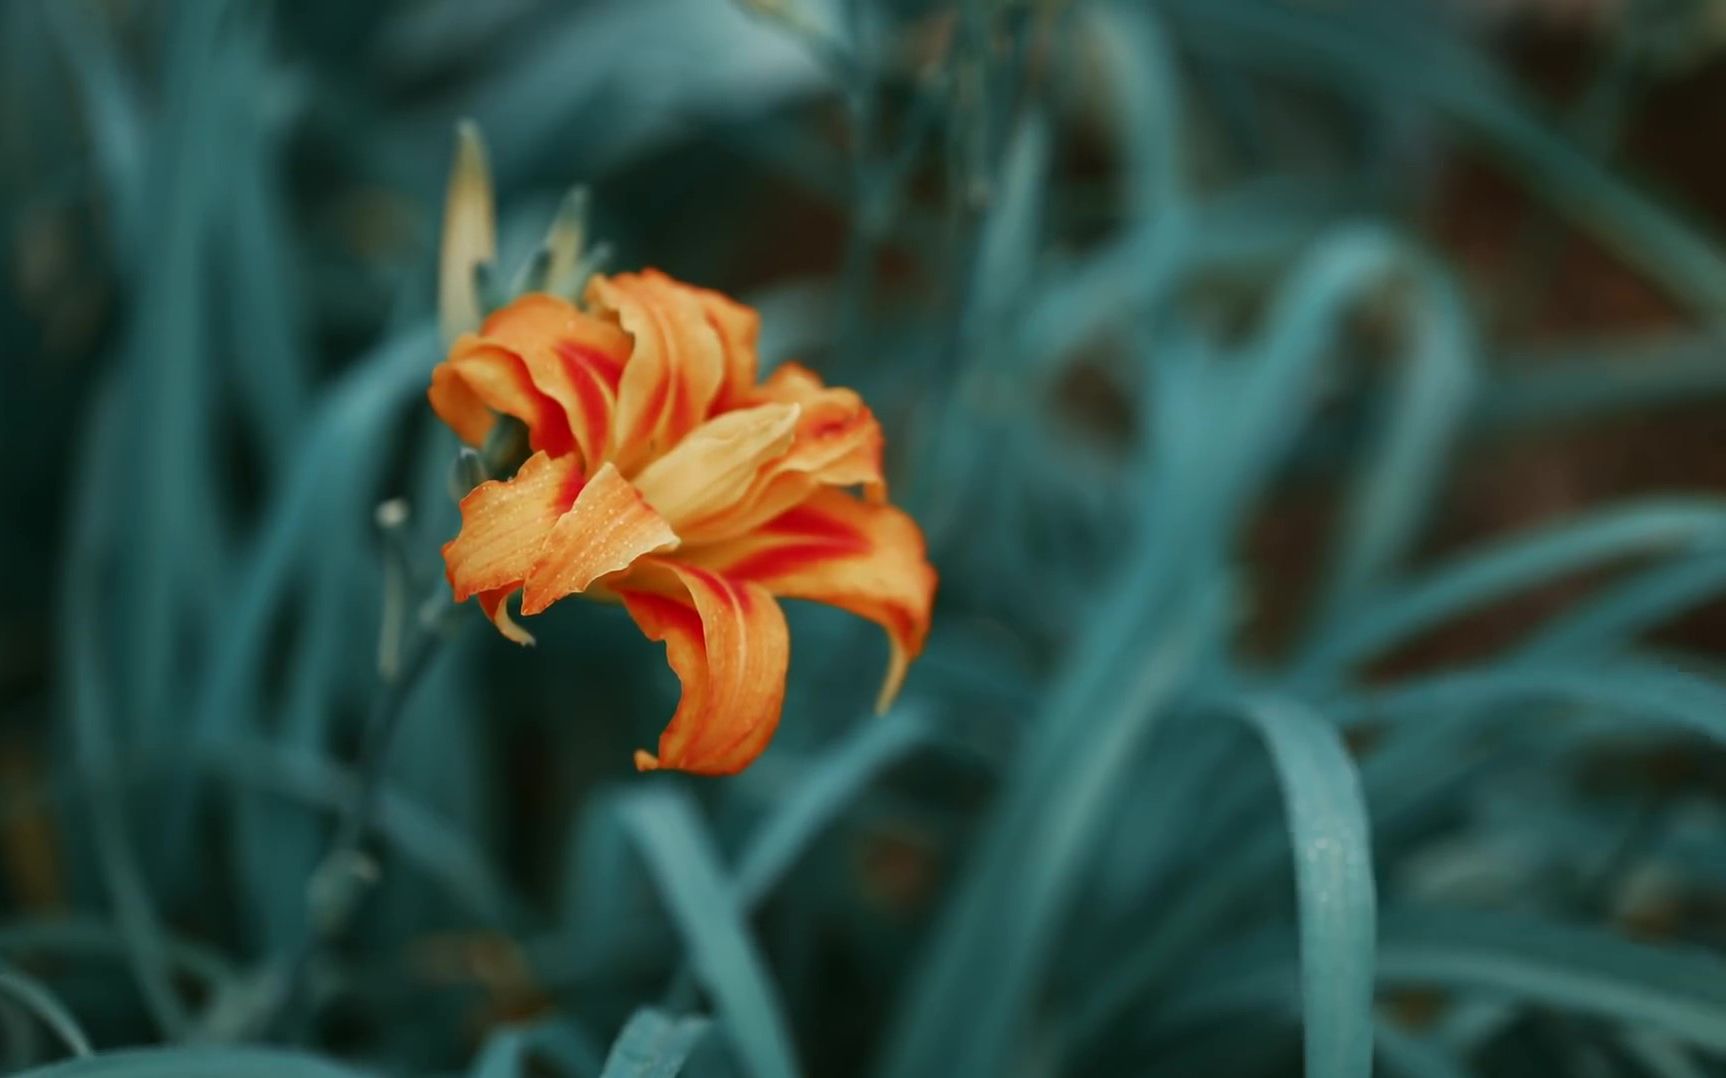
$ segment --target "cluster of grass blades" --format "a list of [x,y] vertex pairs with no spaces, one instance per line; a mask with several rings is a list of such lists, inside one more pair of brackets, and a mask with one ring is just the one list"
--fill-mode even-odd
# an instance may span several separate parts
[[[1445,5],[1408,2],[867,0],[303,3],[13,0],[0,9],[0,245],[24,267],[0,289],[0,471],[8,490],[0,616],[0,1070],[42,1078],[795,1075],[1710,1075],[1726,1066],[1725,938],[1726,814],[1717,777],[1726,690],[1717,658],[1649,644],[1650,633],[1726,591],[1726,498],[1655,490],[1429,553],[1453,470],[1553,428],[1722,394],[1726,248],[1532,102]],[[468,617],[409,684],[384,685],[377,660],[456,523],[446,488],[454,442],[424,414],[435,330],[435,212],[456,117],[485,129],[498,189],[502,265],[525,265],[574,181],[618,265],[652,264],[741,294],[764,313],[763,361],[798,357],[866,393],[887,426],[896,494],[925,525],[943,581],[931,644],[892,714],[868,715],[881,647],[865,628],[800,609],[783,731],[758,766],[724,782],[636,776],[628,765],[673,699],[660,656],[606,609],[558,611],[533,652],[513,652]],[[1505,340],[1409,200],[1446,152],[1483,159],[1665,296],[1675,320],[1636,339]],[[1323,555],[1292,580],[1257,570],[1249,540],[1292,489],[1336,495]],[[1419,662],[1422,642],[1560,586],[1571,596],[1509,645]],[[354,762],[367,711],[392,687],[406,693],[400,735],[380,773]],[[333,873],[324,852],[356,790],[375,790],[375,834]],[[1704,18],[1682,4],[1630,4],[1626,20]],[[1305,603],[1266,645],[1264,611]]]

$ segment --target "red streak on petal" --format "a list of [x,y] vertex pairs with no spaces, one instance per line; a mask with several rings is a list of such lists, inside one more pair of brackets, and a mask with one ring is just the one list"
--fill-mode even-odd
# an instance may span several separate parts
[[725,574],[733,579],[763,581],[791,574],[819,563],[841,559],[856,554],[857,550],[851,545],[818,540],[764,548],[726,567]]
[[583,488],[586,484],[587,478],[580,469],[574,469],[559,491],[558,500],[563,511],[567,512],[574,503]]
[[494,351],[508,356],[511,361],[508,366],[510,380],[516,383],[518,389],[532,404],[533,416],[523,418],[530,428],[530,447],[536,451],[542,450],[554,457],[565,455],[574,447],[574,441],[567,418],[558,402],[540,390],[533,381],[526,365],[519,355],[497,346]]
[[[632,590],[618,589],[617,595],[627,599],[632,606],[648,614],[652,619],[672,632],[677,632],[697,640],[705,640],[700,614],[693,607],[680,601],[649,592]],[[665,632],[654,638],[662,639],[671,632]]]
[[530,440],[531,448],[544,451],[554,457],[566,456],[574,447],[574,440],[562,411],[555,402],[547,398],[538,402],[538,416],[534,428],[539,437]]
[[682,570],[687,576],[694,577],[711,590],[723,593],[731,591],[729,582],[723,577],[712,571],[698,566],[684,565]]
[[623,369],[622,361],[597,348],[571,340],[559,340],[554,347],[557,353],[570,367],[585,369],[615,393],[619,384]]
[[824,439],[848,433],[854,430],[871,417],[864,411],[847,416],[843,416],[822,421],[811,424],[806,433],[812,439]]
[[605,451],[606,436],[609,430],[611,406],[597,374],[590,367],[570,361],[568,367],[572,386],[579,398],[579,405],[584,425],[584,451],[592,458],[583,462],[588,471],[596,470]]
[[761,534],[790,536],[809,541],[821,541],[845,553],[860,554],[871,550],[869,542],[863,535],[845,522],[806,506],[797,506],[763,524],[758,530]]
[[654,388],[641,413],[637,430],[631,433],[631,440],[654,437],[662,425],[668,397],[671,390],[672,376],[668,369],[665,375]]

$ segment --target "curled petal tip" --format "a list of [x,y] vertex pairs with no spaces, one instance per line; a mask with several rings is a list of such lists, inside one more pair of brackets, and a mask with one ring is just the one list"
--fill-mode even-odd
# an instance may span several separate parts
[[505,588],[487,592],[482,592],[475,595],[483,611],[505,638],[524,647],[534,646],[536,638],[513,619],[508,608],[508,599],[512,589]]
[[885,715],[896,701],[908,671],[910,657],[905,649],[895,641],[891,647],[891,656],[888,672],[878,693],[875,705],[875,714]]
[[657,770],[661,767],[658,758],[645,750],[636,750],[634,754],[634,764],[638,772],[648,772]]
[[733,582],[718,574],[671,559],[654,558],[636,582],[655,590],[626,590],[620,593],[628,612],[649,639],[665,643],[667,661],[683,686],[677,710],[658,741],[659,757],[637,754],[638,767],[645,757],[654,767],[708,775],[732,774],[744,769],[765,749],[780,719],[790,647],[785,619],[776,599],[758,584]]

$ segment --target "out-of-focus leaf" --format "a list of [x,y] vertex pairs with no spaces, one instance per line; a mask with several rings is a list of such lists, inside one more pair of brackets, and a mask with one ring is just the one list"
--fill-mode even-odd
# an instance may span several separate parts
[[602,1064],[598,1051],[586,1033],[566,1021],[551,1020],[529,1026],[505,1029],[492,1034],[469,1072],[469,1078],[524,1078],[533,1073],[529,1059],[535,1056],[555,1060],[560,1073],[580,1078],[600,1074]]
[[[1096,652],[1081,648],[1066,690],[1052,699],[1032,740],[1023,751],[1002,803],[958,890],[939,921],[931,948],[900,1006],[883,1073],[895,1078],[956,1073],[999,1073],[1025,1036],[1024,1017],[1054,945],[1054,934],[1080,883],[1079,867],[1147,735],[1169,711],[1170,700],[1206,642],[1216,616],[1215,595],[1187,595],[1189,605],[1175,608],[1162,636],[1134,655],[1134,637],[1118,633],[1121,625],[1137,625],[1141,605],[1155,602],[1131,582],[1121,592],[1115,609],[1094,624]],[[1130,654],[1137,674],[1128,691],[1099,699],[1088,696],[1091,680]],[[963,1028],[967,1036],[955,1041],[951,1031]]]
[[1645,408],[1693,403],[1700,398],[1726,395],[1726,365],[1720,362],[1722,340],[1708,333],[1549,347],[1526,353],[1513,353],[1501,362],[1495,385],[1482,398],[1477,420],[1489,430],[1584,420],[1604,415],[1625,415]]
[[667,904],[700,979],[714,997],[720,1022],[740,1061],[761,1078],[790,1078],[798,1073],[783,1010],[763,962],[744,925],[742,915],[695,809],[687,799],[661,787],[633,794],[620,810]]
[[[450,824],[386,783],[379,792],[376,824],[379,834],[406,859],[439,882],[469,915],[497,928],[520,922],[523,915],[509,888],[498,877],[484,853]],[[211,750],[206,758],[209,771],[249,790],[274,791],[337,813],[350,803],[355,776],[317,756],[304,752],[235,740]]]
[[[342,495],[348,508],[368,510],[377,493],[373,484],[381,446],[387,442],[391,411],[419,394],[437,350],[436,335],[429,327],[414,327],[360,358],[349,372],[329,390],[303,437],[306,445],[259,530],[258,545],[240,575],[239,601],[209,665],[194,731],[200,741],[214,740],[241,719],[245,700],[268,658],[267,643],[270,621],[292,581],[292,573],[308,554],[305,539],[323,517],[328,500]],[[330,482],[338,474],[344,482]]]
[[1106,70],[1116,85],[1118,136],[1127,153],[1130,197],[1129,220],[1148,220],[1157,215],[1185,212],[1186,187],[1183,115],[1183,88],[1171,48],[1159,19],[1149,9],[1138,5],[1098,4],[1080,9],[1081,31],[1099,50]]
[[1348,719],[1378,718],[1395,722],[1423,721],[1438,725],[1489,707],[1512,708],[1538,702],[1565,703],[1616,711],[1637,721],[1653,721],[1692,730],[1726,744],[1726,689],[1714,679],[1648,660],[1617,658],[1586,664],[1510,665],[1436,676],[1367,695],[1342,711]]
[[904,705],[884,717],[867,722],[810,767],[753,836],[741,856],[733,885],[739,906],[748,911],[759,904],[819,832],[840,812],[878,772],[915,747],[927,734],[927,724],[919,712]]
[[[601,954],[627,934],[618,927],[641,917],[635,903],[642,886],[641,862],[631,849],[631,839],[621,817],[625,794],[615,790],[600,790],[589,798],[568,842],[559,907],[563,922],[569,926],[569,946],[559,950]],[[569,962],[567,956],[556,956],[559,967]]]
[[[1297,266],[1276,298],[1264,330],[1225,412],[1218,416],[1227,423],[1226,448],[1205,457],[1205,473],[1193,481],[1205,494],[1204,510],[1195,522],[1193,542],[1212,547],[1229,545],[1249,505],[1264,489],[1317,400],[1319,365],[1331,358],[1342,338],[1345,315],[1407,259],[1404,242],[1375,226],[1349,225],[1323,236]],[[1379,534],[1367,534],[1347,557],[1348,575],[1372,571],[1404,541],[1414,508],[1377,476],[1370,478],[1360,512],[1373,512]],[[1456,402],[1451,400],[1411,433],[1392,432],[1397,452],[1388,465],[1399,479],[1417,481],[1430,471]],[[1430,388],[1457,384],[1463,356],[1449,339],[1428,336],[1429,350],[1416,353],[1421,365],[1413,376]],[[1217,431],[1209,428],[1204,436],[1215,441]]]
[[16,1078],[362,1078],[367,1073],[311,1055],[264,1048],[189,1047],[138,1050],[104,1054],[32,1070]]
[[1537,663],[1543,660],[1601,653],[1633,642],[1637,636],[1687,611],[1716,599],[1726,588],[1726,551],[1706,552],[1661,564],[1613,583],[1566,610],[1564,616],[1542,627],[1519,651],[1520,662]]
[[1618,505],[1581,518],[1493,544],[1482,551],[1465,555],[1362,604],[1359,616],[1314,639],[1298,667],[1303,677],[1327,676],[1406,641],[1445,620],[1512,594],[1583,570],[1637,555],[1693,550],[1726,543],[1726,509],[1706,500],[1669,500]]
[[1037,281],[1034,304],[1025,313],[1022,349],[1029,363],[1046,367],[1070,356],[1072,350],[1093,344],[1105,331],[1154,311],[1185,281],[1245,266],[1275,265],[1314,242],[1348,206],[1328,191],[1280,177],[1224,192],[1173,216],[1162,215],[1109,239],[1082,257],[1053,253]]
[[1451,1055],[1443,1046],[1409,1032],[1382,1018],[1375,1026],[1375,1039],[1379,1056],[1387,1071],[1408,1078],[1468,1078],[1469,1072],[1462,1062]]
[[82,2],[41,4],[79,86],[94,151],[103,173],[104,194],[111,222],[117,263],[134,266],[144,222],[144,167],[146,127],[138,105],[139,98],[104,20],[94,18]]
[[1624,1035],[1623,1042],[1626,1052],[1636,1059],[1655,1078],[1706,1078],[1702,1067],[1689,1056],[1682,1044],[1667,1036],[1643,1030],[1631,1030]]
[[653,1008],[644,1008],[633,1015],[612,1046],[604,1065],[603,1078],[673,1078],[681,1072],[686,1061],[710,1028],[709,1020],[701,1016],[673,1016]]
[[1347,14],[1309,12],[1266,0],[1181,0],[1168,9],[1194,44],[1227,57],[1269,64],[1355,92],[1424,101],[1483,137],[1542,194],[1705,315],[1726,313],[1726,255],[1691,222],[1680,219],[1661,204],[1631,188],[1533,114],[1517,94],[1485,59],[1420,26],[1398,24],[1404,12],[1364,5]]
[[1011,339],[1006,321],[1023,300],[1033,272],[1042,224],[1042,207],[1048,184],[1050,137],[1047,121],[1036,115],[1023,123],[1009,144],[996,197],[982,225],[977,248],[974,280],[962,328],[966,355],[986,361],[989,369],[998,370],[1007,362],[998,350]]
[[209,80],[219,77],[227,2],[213,2],[174,8],[166,25],[165,48],[169,75],[162,121],[150,144],[144,179],[145,202],[155,210],[143,219],[136,271],[138,294],[125,345],[128,505],[125,542],[116,544],[122,566],[111,610],[122,630],[115,662],[126,705],[122,713],[129,733],[140,738],[164,735],[174,674],[183,660],[184,619],[194,580],[220,568],[221,536],[216,530],[210,469],[203,467],[212,415],[209,342],[210,286],[206,271],[216,169],[213,162],[230,98],[209,91]]
[[[1454,992],[1494,995],[1614,1021],[1636,1028],[1662,1031],[1688,1043],[1718,1051],[1726,1050],[1726,964],[1713,954],[1633,942],[1601,929],[1488,911],[1403,910],[1386,913],[1381,922],[1378,973],[1379,986],[1438,988]],[[1165,1019],[1172,1023],[1278,1005],[1292,987],[1296,973],[1285,948],[1258,941],[1245,947],[1253,954],[1238,961],[1223,960],[1190,981],[1182,995],[1165,1009]]]
[[1367,816],[1356,770],[1335,726],[1297,705],[1264,697],[1242,703],[1243,714],[1264,739],[1283,786],[1290,843],[1294,852],[1300,929],[1301,995],[1307,1073],[1344,1077],[1369,1075],[1372,1064],[1376,900]]
[[1348,618],[1370,588],[1404,557],[1433,500],[1444,458],[1462,424],[1471,395],[1478,342],[1457,284],[1427,256],[1415,254],[1405,259],[1415,286],[1406,301],[1412,308],[1404,318],[1408,338],[1402,363],[1376,438],[1339,525],[1338,540],[1318,618],[1320,626]]
[[660,141],[690,112],[715,117],[761,109],[815,90],[828,82],[820,68],[797,44],[730,5],[694,0],[646,0],[626,5],[584,6],[562,9],[553,25],[540,27],[531,41],[516,41],[499,51],[491,72],[472,92],[468,113],[488,132],[499,181],[509,183],[548,147],[575,130],[583,132],[584,158],[590,168],[613,164]]
[[[89,957],[109,958],[126,956],[127,940],[119,929],[101,920],[80,917],[13,921],[0,924],[0,953],[26,956],[45,955],[60,959]],[[164,955],[175,965],[178,973],[197,978],[212,990],[234,977],[235,970],[223,957],[204,946],[182,939],[164,937],[163,942]]]
[[219,69],[223,80],[242,104],[227,117],[226,162],[228,179],[214,256],[231,288],[232,306],[221,355],[227,358],[247,419],[274,474],[283,470],[303,422],[312,365],[308,353],[287,208],[288,202],[281,180],[284,157],[282,143],[291,101],[266,40],[267,19],[260,13],[248,12],[228,44]]
[[74,472],[80,483],[67,567],[62,579],[64,615],[59,659],[76,746],[76,759],[89,795],[97,857],[133,976],[156,1023],[165,1033],[179,1033],[187,1022],[183,1004],[170,979],[162,920],[142,871],[118,782],[121,756],[113,701],[115,681],[112,666],[104,654],[99,582],[107,568],[103,546],[119,515],[122,441],[117,386],[108,383],[94,398],[90,433]]
[[67,1049],[77,1056],[88,1056],[93,1053],[89,1040],[77,1020],[55,994],[38,980],[0,962],[0,994],[26,1010],[54,1032]]
[[[310,420],[298,455],[287,469],[252,546],[241,559],[235,587],[237,599],[203,669],[189,735],[194,759],[224,741],[260,737],[265,711],[258,694],[281,641],[269,634],[293,603],[309,600],[314,612],[327,614],[350,597],[348,571],[376,500],[398,409],[408,399],[418,397],[437,346],[434,332],[418,326],[378,346],[332,386]],[[232,835],[243,879],[256,900],[248,908],[266,937],[279,946],[296,934],[304,896],[278,886],[270,856],[298,848],[302,863],[316,855],[316,841],[289,847],[267,833],[267,824],[242,800]],[[326,736],[320,725],[331,717],[328,697],[345,643],[342,637],[313,628],[305,634],[308,653],[297,656],[297,696],[286,710],[297,717],[287,732],[300,751],[311,751]],[[199,792],[189,790],[168,804],[168,827],[184,827],[198,801]],[[348,541],[322,546],[308,543],[307,535],[329,530],[327,519],[342,521]]]

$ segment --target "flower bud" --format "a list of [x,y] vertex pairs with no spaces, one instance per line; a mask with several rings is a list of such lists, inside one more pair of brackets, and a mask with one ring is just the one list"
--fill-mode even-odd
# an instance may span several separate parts
[[456,150],[447,193],[441,250],[439,306],[440,325],[446,341],[478,328],[485,313],[476,278],[481,267],[489,267],[496,254],[496,232],[492,185],[483,139],[476,124],[465,120],[457,126]]

